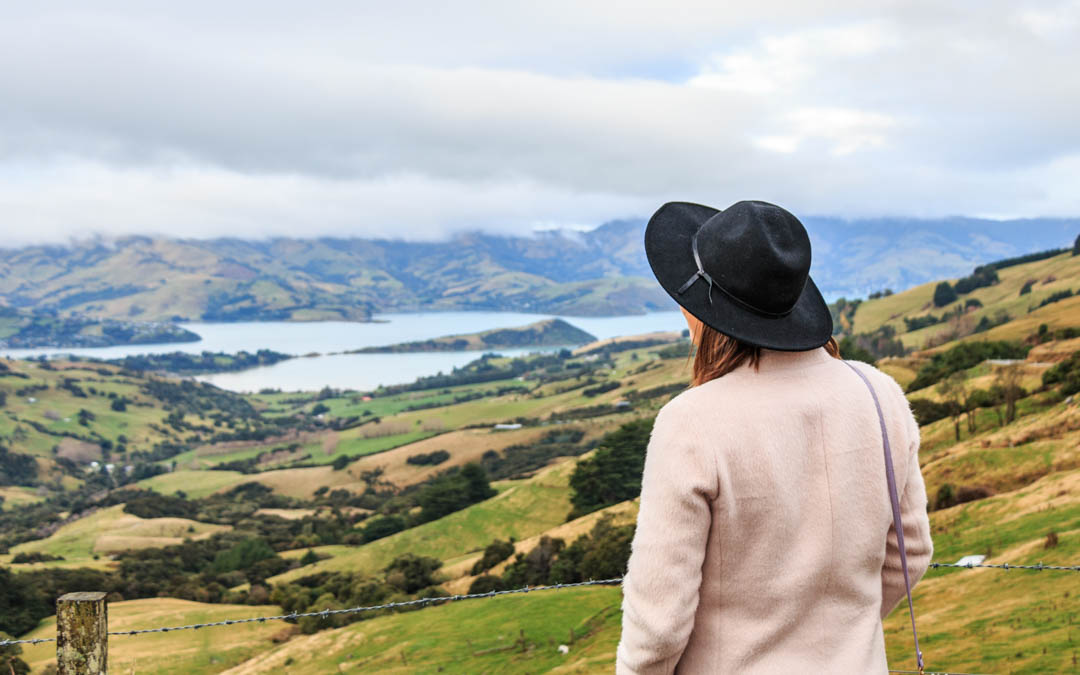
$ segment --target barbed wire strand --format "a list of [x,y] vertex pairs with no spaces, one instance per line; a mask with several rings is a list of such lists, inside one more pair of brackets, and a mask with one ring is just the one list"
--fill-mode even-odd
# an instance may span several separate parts
[[[598,585],[620,585],[624,579],[617,578],[532,587],[528,586],[515,589],[424,598],[370,606],[277,615],[226,620],[188,625],[108,632],[109,636],[125,636],[186,630],[195,630],[203,628],[280,620],[292,620],[309,617],[327,618],[331,616],[450,602],[469,599],[488,598],[499,596]],[[1005,570],[1068,571],[1080,572],[1080,565],[1066,566],[1043,565],[1040,561],[1037,565],[1021,565],[977,563],[942,563],[932,562],[928,565],[931,569],[946,568],[958,568],[965,569],[988,568]],[[55,641],[57,637],[0,641],[0,646],[28,644],[33,645]]]

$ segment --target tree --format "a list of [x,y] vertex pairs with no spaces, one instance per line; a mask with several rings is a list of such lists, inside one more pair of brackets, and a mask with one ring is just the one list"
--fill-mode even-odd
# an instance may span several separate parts
[[950,407],[950,415],[953,419],[956,441],[960,441],[960,417],[965,408],[964,403],[967,399],[967,386],[965,373],[961,371],[950,375],[939,383],[936,388],[938,392]]
[[0,631],[14,635],[19,635],[36,627],[40,619],[52,613],[49,601],[36,585],[25,583],[25,577],[17,576],[6,567],[0,567]]
[[1075,256],[1080,255],[1080,235],[1078,235],[1074,242],[1072,251],[1072,255]]
[[1011,423],[1016,417],[1016,401],[1024,395],[1024,391],[1020,384],[1022,377],[1022,371],[1018,363],[999,367],[995,375],[995,386],[1000,387],[1005,407],[1005,424]]
[[955,302],[958,298],[956,291],[949,283],[943,281],[936,286],[933,297],[933,302],[936,307],[943,307]]

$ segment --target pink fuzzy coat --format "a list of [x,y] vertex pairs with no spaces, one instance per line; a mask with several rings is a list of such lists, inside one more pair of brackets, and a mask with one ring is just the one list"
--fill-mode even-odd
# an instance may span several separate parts
[[[885,673],[887,669],[881,621],[905,595],[885,475],[880,429],[872,399],[860,377],[821,349],[805,352],[764,351],[757,371],[745,365],[721,378],[684,392],[660,410],[647,451],[637,529],[624,583],[622,638],[617,651],[617,673]],[[856,363],[874,385],[886,417],[901,503],[909,567],[913,584],[926,572],[932,552],[925,488],[918,462],[919,430],[900,387],[888,376],[866,364]]]

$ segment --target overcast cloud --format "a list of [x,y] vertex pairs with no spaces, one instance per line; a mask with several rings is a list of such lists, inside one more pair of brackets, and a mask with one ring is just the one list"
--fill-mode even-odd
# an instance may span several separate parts
[[9,3],[0,13],[0,217],[7,245],[127,233],[185,236],[350,235],[433,239],[464,229],[519,233],[549,227],[587,227],[618,217],[645,216],[669,198],[721,206],[746,197],[775,201],[801,214],[953,216],[1080,216],[1080,38],[1080,2],[856,2],[658,3],[637,7],[627,2],[279,3],[262,1],[220,3]]

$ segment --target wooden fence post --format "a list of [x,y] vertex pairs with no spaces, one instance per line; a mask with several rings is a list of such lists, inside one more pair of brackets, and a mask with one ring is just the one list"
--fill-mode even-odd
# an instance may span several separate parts
[[63,595],[57,601],[57,658],[59,675],[104,675],[107,671],[108,634],[106,596],[105,592],[77,592]]

